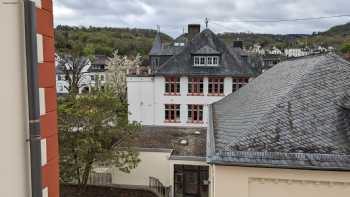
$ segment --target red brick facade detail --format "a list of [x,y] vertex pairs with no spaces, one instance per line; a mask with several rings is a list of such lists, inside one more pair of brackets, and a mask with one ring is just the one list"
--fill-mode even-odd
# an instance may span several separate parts
[[45,102],[46,106],[46,112],[53,112],[57,109],[56,94],[56,88],[54,87],[50,87],[48,88],[49,87],[45,88],[45,96],[46,104]]
[[37,8],[37,31],[38,33],[44,35],[42,36],[50,37],[52,38],[54,34],[53,25],[53,17],[52,13],[49,12],[43,9],[41,9]]
[[40,117],[41,138],[46,139],[47,148],[46,146],[47,154],[47,164],[43,166],[42,170],[43,178],[43,188],[47,187],[48,191],[49,197],[59,197],[59,153],[57,129],[57,115],[56,92],[56,86],[55,82],[56,78],[55,74],[54,53],[55,55],[54,42],[53,15],[52,7],[52,0],[41,0],[41,8],[37,8],[37,33],[42,35],[43,39],[43,49],[44,53],[43,56],[44,62],[38,65],[39,69],[39,87],[45,89],[45,103],[46,113]]
[[40,122],[41,134],[42,138],[44,138],[49,137],[53,135],[57,135],[57,116],[56,111],[52,111],[54,112],[49,112],[44,115],[40,117]]
[[54,62],[55,60],[55,56],[54,39],[49,37],[43,36],[43,44],[44,58],[44,62]]
[[59,186],[58,182],[59,178],[59,173],[58,169],[59,169],[58,163],[58,158],[55,159],[50,161],[47,165],[43,166],[42,170],[43,178],[43,188],[46,187],[48,187],[49,195],[49,197],[59,197]]
[[39,86],[42,87],[55,87],[56,83],[55,78],[56,78],[55,71],[55,66],[53,62],[47,62],[39,64]]
[[42,7],[41,5],[42,9],[43,9],[51,13],[52,13],[52,0],[42,0]]

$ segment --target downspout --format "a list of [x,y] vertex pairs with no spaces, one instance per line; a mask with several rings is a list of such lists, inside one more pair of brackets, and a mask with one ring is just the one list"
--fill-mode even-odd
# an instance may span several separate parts
[[34,2],[28,0],[24,0],[25,33],[26,51],[27,78],[28,98],[29,123],[30,147],[31,173],[31,187],[32,197],[42,197],[42,176],[41,169],[42,171],[41,160],[41,147],[40,124],[39,94],[38,81],[38,68],[37,55],[36,22],[36,8]]

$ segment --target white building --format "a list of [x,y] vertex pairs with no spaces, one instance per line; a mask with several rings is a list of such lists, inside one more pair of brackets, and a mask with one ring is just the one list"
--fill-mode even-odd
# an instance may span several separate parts
[[[183,126],[202,127],[207,125],[208,104],[212,103],[219,100],[235,91],[247,83],[254,74],[249,63],[248,57],[242,53],[242,49],[232,46],[228,46],[214,34],[211,30],[206,29],[200,33],[200,25],[189,25],[188,35],[185,40],[183,35],[176,39],[174,43],[182,42],[183,44],[170,45],[166,46],[162,44],[158,34],[155,40],[153,47],[150,53],[150,60],[152,65],[152,69],[149,73],[130,71],[127,80],[129,112],[129,121],[135,121],[147,125],[170,126]],[[191,43],[187,41],[191,39]]]
[[[93,61],[88,61],[88,63],[82,70],[82,78],[81,78],[79,91],[80,93],[84,92],[88,92],[92,89],[90,88],[96,87],[98,82],[99,84],[103,86],[106,82],[107,75],[106,70],[107,72],[107,57],[103,55],[96,55]],[[68,94],[69,83],[66,77],[67,77],[62,66],[57,63],[56,64],[56,90],[58,95],[61,95]],[[65,67],[69,69],[69,66]],[[60,61],[55,61],[58,62]]]
[[311,54],[310,51],[311,50],[299,48],[287,48],[289,49],[285,49],[284,52],[285,56],[290,57],[301,57],[306,56]]
[[283,53],[280,49],[274,46],[273,46],[271,50],[270,49],[269,54],[278,55],[282,55]]

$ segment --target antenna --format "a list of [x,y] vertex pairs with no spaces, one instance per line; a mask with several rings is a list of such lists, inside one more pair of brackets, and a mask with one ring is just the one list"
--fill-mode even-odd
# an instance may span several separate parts
[[207,17],[205,19],[206,28],[207,30],[208,26],[209,21]]

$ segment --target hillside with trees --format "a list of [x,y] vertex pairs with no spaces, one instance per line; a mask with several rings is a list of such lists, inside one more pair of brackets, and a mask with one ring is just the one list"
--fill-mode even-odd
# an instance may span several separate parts
[[[103,54],[111,57],[113,53],[117,48],[120,55],[125,55],[136,56],[138,53],[142,56],[147,55],[152,45],[156,32],[155,30],[143,29],[116,28],[104,27],[80,27],[60,26],[55,27],[55,45],[57,53],[66,53],[76,46],[80,46],[79,48],[83,49],[84,54]],[[161,37],[163,41],[169,42],[173,39],[165,34],[161,33]]]
[[[59,53],[69,52],[74,46],[78,46],[83,50],[83,54],[104,54],[111,57],[113,53],[117,48],[120,55],[135,56],[139,53],[143,58],[147,55],[152,46],[153,40],[157,32],[155,30],[145,29],[116,28],[106,27],[81,27],[57,26],[55,30],[56,50]],[[220,33],[219,36],[228,44],[232,44],[233,40],[241,39],[247,49],[257,43],[265,47],[270,47],[275,46],[281,49],[289,47],[293,47],[334,46],[339,53],[343,45],[346,43],[350,44],[350,23],[347,24],[335,26],[324,32],[314,32],[311,34],[287,34],[283,35],[279,34],[266,34],[244,33],[233,33],[229,32],[225,33]],[[174,39],[165,33],[161,33],[161,38],[163,42],[170,42]]]

